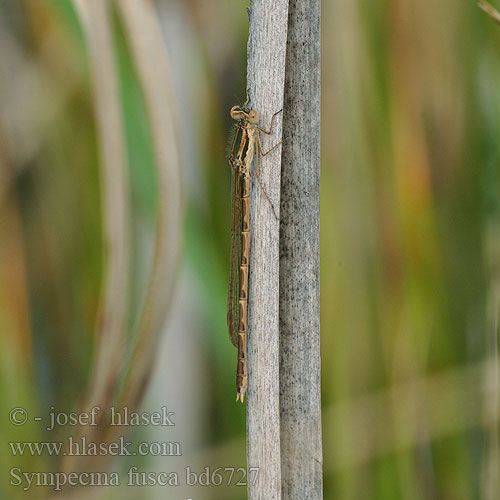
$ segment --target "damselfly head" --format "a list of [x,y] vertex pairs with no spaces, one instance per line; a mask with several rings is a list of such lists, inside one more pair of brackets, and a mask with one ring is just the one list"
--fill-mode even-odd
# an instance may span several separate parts
[[259,115],[257,111],[255,110],[251,110],[248,114],[248,122],[254,125],[258,124],[259,120]]

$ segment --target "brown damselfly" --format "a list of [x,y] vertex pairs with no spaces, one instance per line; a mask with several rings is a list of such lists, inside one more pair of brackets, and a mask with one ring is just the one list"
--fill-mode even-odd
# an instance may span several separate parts
[[[263,156],[279,145],[274,146],[270,151],[263,153],[260,141],[259,130],[267,135],[271,134],[274,118],[279,112],[273,115],[269,132],[258,126],[259,114],[254,110],[249,110],[239,106],[234,106],[230,112],[231,117],[237,121],[229,157],[232,174],[232,219],[231,242],[231,257],[227,320],[230,338],[233,344],[238,350],[238,357],[236,375],[237,400],[243,403],[248,384],[247,359],[247,322],[248,300],[249,260],[250,254],[250,201],[251,167],[256,152]],[[258,177],[258,167],[255,171]]]

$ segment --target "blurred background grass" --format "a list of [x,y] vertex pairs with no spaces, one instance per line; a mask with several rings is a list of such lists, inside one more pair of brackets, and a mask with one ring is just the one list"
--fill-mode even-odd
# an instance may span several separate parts
[[[500,497],[498,433],[499,413],[498,335],[497,321],[500,284],[499,170],[500,104],[500,29],[472,2],[333,0],[322,3],[322,166],[321,221],[322,371],[325,499],[395,499],[494,500]],[[95,329],[105,271],[100,147],[94,110],[88,43],[75,5],[69,0],[1,0],[0,5],[0,367],[2,442],[62,439],[70,429],[50,433],[35,422],[16,428],[7,421],[10,408],[23,406],[33,415],[47,415],[53,405],[59,411],[79,410],[90,382],[97,344]],[[244,408],[234,403],[235,352],[227,337],[225,319],[229,239],[229,170],[224,156],[230,106],[245,100],[247,18],[244,3],[224,0],[218,2],[158,0],[156,5],[170,59],[178,118],[184,194],[184,238],[175,294],[159,341],[153,373],[140,409],[153,411],[166,404],[177,414],[175,429],[139,428],[128,437],[137,441],[180,441],[183,457],[114,460],[110,468],[126,472],[132,464],[146,470],[178,470],[245,466]],[[158,189],[151,125],[127,30],[117,8],[111,17],[126,149],[130,205],[130,262],[126,337],[132,345],[152,257]],[[111,498],[245,498],[245,487],[116,488],[82,493]],[[10,467],[31,471],[58,470],[58,458],[17,456],[2,452],[1,498],[45,498],[52,489],[8,487]]]

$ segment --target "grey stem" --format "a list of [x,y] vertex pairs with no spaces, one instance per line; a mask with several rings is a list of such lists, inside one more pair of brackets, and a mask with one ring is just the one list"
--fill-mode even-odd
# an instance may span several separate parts
[[320,55],[320,0],[301,1],[290,0],[289,11],[283,127],[283,140],[280,217],[280,395],[281,457],[282,495],[283,499],[303,499],[314,500],[322,498],[322,467],[320,361],[320,283],[319,279],[320,173],[320,93],[321,86]]
[[[249,383],[247,403],[247,464],[249,471],[248,491],[249,499],[274,500],[281,498],[281,477],[279,403],[279,221],[272,210],[279,207],[281,160],[281,145],[267,155],[259,158],[260,164],[259,184],[254,182],[250,202],[251,224],[248,332],[248,361]],[[248,47],[247,86],[250,106],[258,111],[262,128],[267,129],[270,125],[272,115],[283,108],[287,27],[288,19],[288,0],[254,0],[249,13],[250,23]],[[282,140],[282,112],[274,121],[272,133],[268,136],[261,134],[263,151],[267,151]],[[253,481],[254,475],[253,470],[258,470],[257,481]]]

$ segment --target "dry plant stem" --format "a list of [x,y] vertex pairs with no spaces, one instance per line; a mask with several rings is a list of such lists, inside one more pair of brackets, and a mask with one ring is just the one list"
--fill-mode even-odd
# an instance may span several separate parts
[[320,203],[320,0],[305,2],[291,0],[289,7],[283,126],[283,151],[281,181],[280,232],[280,404],[282,494],[284,499],[306,498],[311,500],[322,499],[322,435],[321,431],[320,348],[319,229]]
[[[279,224],[271,206],[279,207],[281,152],[281,145],[265,156],[259,158],[260,164],[259,180],[263,189],[252,188],[250,205],[251,225],[248,331],[248,368],[249,384],[247,400],[247,467],[259,467],[259,476],[256,485],[249,482],[248,489],[249,500],[260,499],[273,500],[281,498],[279,407]],[[250,22],[248,48],[247,87],[250,108],[259,111],[261,124],[268,126],[274,113],[283,108],[283,98],[288,8],[288,0],[253,0],[249,13]],[[271,135],[262,137],[263,150],[267,151],[282,139],[281,114],[276,117]],[[267,193],[272,205],[268,201],[262,191]]]
[[[92,76],[94,103],[97,125],[102,176],[102,205],[106,258],[104,272],[104,288],[101,300],[99,318],[97,324],[98,343],[89,390],[84,403],[84,409],[96,406],[107,407],[119,377],[119,373],[124,350],[124,332],[127,300],[129,251],[128,198],[124,144],[119,98],[117,75],[115,68],[108,0],[73,0],[83,23],[87,42]],[[65,466],[72,468],[69,459]]]
[[178,119],[174,108],[173,85],[166,48],[156,11],[153,2],[137,2],[137,0],[120,0],[118,6],[123,17],[136,66],[144,93],[152,132],[158,185],[157,229],[155,251],[146,298],[139,328],[138,338],[122,397],[124,403],[136,404],[142,396],[141,392],[149,378],[153,365],[152,360],[155,350],[156,342],[169,307],[175,282],[180,245],[182,205],[181,194],[181,163],[178,140]]
[[500,24],[500,13],[490,4],[485,0],[478,0],[477,3],[480,8],[485,12],[494,20],[499,24]]

